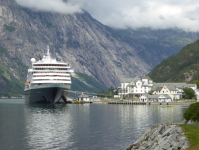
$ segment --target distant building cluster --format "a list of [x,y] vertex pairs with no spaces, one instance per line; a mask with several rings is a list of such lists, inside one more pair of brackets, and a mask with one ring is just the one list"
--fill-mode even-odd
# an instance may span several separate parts
[[[121,79],[121,86],[117,89],[119,89],[118,92],[119,97],[125,97],[140,98],[140,101],[145,102],[170,102],[176,99],[178,99],[182,98],[183,92],[183,88],[188,87],[188,88],[192,88],[195,92],[197,90],[197,86],[196,84],[178,83],[159,83],[153,82],[153,80],[148,76],[143,76],[142,78],[138,77],[132,78],[125,78]],[[152,93],[152,95],[151,95],[147,93]]]

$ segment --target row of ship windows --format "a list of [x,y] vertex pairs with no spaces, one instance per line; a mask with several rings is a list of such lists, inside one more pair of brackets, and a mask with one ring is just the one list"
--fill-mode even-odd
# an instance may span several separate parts
[[70,74],[66,72],[56,72],[50,71],[48,72],[29,72],[29,74],[27,75],[34,74],[32,75],[39,73],[40,74],[53,73],[66,74]]
[[62,79],[33,79],[33,81],[49,81],[53,80],[58,81],[70,81],[72,80]]
[[68,77],[70,76],[57,75],[37,75],[35,76],[33,77]]
[[43,74],[48,73],[54,73],[65,74],[69,74],[66,72],[56,72],[50,71],[52,72],[48,71],[50,72],[33,72],[32,71],[33,75],[37,73],[41,74],[45,73]]
[[[50,83],[38,83],[40,84],[37,83],[33,83],[29,86],[32,87],[40,85],[48,85]],[[67,85],[69,83],[58,83],[60,84]],[[28,88],[27,86],[26,88]]]
[[69,70],[69,68],[33,68],[33,70]]
[[66,67],[67,65],[54,64],[39,64],[37,65],[32,65],[35,66],[61,66]]

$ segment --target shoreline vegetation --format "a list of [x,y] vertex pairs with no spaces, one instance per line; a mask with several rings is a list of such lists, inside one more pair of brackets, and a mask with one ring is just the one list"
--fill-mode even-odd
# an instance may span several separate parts
[[181,128],[182,126],[184,132],[185,132],[186,137],[189,138],[190,146],[188,149],[189,150],[198,150],[199,148],[199,102],[193,104],[192,103],[183,115],[186,121],[185,123],[187,124],[181,125]]
[[186,137],[189,139],[190,145],[190,147],[186,150],[198,150],[199,148],[199,126],[197,125],[188,125],[184,124],[179,126],[183,129],[183,133],[184,132]]

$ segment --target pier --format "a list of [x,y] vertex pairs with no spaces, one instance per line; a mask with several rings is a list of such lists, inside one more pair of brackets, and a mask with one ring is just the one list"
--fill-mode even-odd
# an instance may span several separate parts
[[189,105],[193,103],[189,103],[175,102],[107,102],[107,104],[113,104],[128,105]]
[[109,104],[117,104],[130,105],[147,105],[147,103],[143,102],[106,102]]

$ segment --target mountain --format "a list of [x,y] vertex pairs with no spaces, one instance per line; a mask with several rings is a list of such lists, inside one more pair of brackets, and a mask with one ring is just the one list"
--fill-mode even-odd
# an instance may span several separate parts
[[[12,95],[14,96],[20,93],[23,94],[23,83],[25,82],[27,70],[30,65],[30,59],[34,57],[38,61],[46,51],[46,45],[50,44],[50,52],[59,60],[67,61],[74,70],[76,72],[86,74],[94,78],[99,82],[107,87],[117,87],[120,82],[120,78],[140,76],[147,74],[151,69],[165,58],[177,52],[170,49],[170,53],[166,55],[167,50],[166,48],[162,54],[162,48],[172,45],[169,43],[164,45],[164,38],[169,37],[172,44],[172,38],[170,36],[173,30],[169,30],[163,35],[163,39],[159,42],[161,32],[153,33],[153,31],[148,29],[141,31],[136,30],[132,31],[128,30],[121,30],[113,29],[100,23],[85,11],[82,13],[69,15],[47,12],[38,12],[28,9],[20,7],[15,0],[0,0],[0,57],[0,83],[5,94]],[[184,41],[184,43],[196,40],[197,35],[182,32],[184,34],[184,38],[188,37],[188,41]],[[181,37],[180,31],[176,36]],[[181,44],[175,44],[181,48]],[[153,42],[155,38],[158,42]],[[157,48],[152,48],[157,44]]]
[[[137,52],[140,58],[144,59],[146,63],[150,65],[152,68],[154,67],[168,57],[178,53],[183,47],[190,43],[192,43],[199,39],[199,32],[186,32],[180,29],[169,29],[153,30],[149,28],[141,28],[136,30],[134,29],[125,29],[127,30],[117,29],[115,30],[125,42],[130,44],[131,42],[132,41],[140,43],[144,48],[145,46],[145,50],[141,50]],[[150,52],[150,54],[154,57],[148,57],[148,55],[145,51]],[[150,59],[152,58],[153,60]]]
[[170,57],[166,59],[161,63],[154,68],[148,75],[156,82],[190,82],[194,80],[198,80],[199,78],[199,40],[196,41],[196,42],[189,44],[186,46],[179,52],[177,54]]
[[[69,62],[76,72],[87,73],[85,74],[96,76],[99,81],[109,88],[112,85],[116,86],[119,82],[119,80],[122,76],[139,75],[146,74],[151,67],[139,58],[135,49],[111,34],[104,25],[94,19],[86,12],[80,14],[66,15],[57,13],[41,12],[35,12],[28,9],[22,8],[13,0],[2,0],[0,3],[0,45],[3,49],[6,49],[6,55],[2,56],[1,60],[8,66],[12,68],[6,72],[10,72],[14,77],[13,71],[11,69],[15,70],[15,76],[19,81],[25,80],[24,76],[27,76],[23,73],[18,71],[22,64],[26,66],[30,66],[30,58],[34,57],[38,60],[46,50],[46,45],[50,43],[50,49],[54,57]],[[16,61],[12,61],[12,58],[17,59]],[[17,66],[13,66],[13,64],[17,64]],[[140,45],[135,43],[138,47]]]

